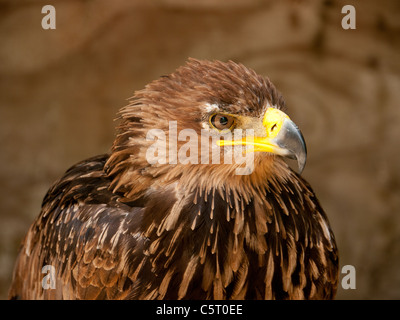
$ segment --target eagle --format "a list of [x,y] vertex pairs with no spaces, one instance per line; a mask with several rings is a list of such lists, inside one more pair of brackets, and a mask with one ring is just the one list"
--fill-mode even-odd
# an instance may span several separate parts
[[[134,93],[128,104],[119,111],[115,139],[108,154],[96,156],[75,164],[52,186],[44,197],[40,213],[23,239],[16,262],[9,294],[9,299],[133,299],[137,300],[178,299],[214,300],[235,299],[334,299],[338,282],[338,252],[334,235],[327,217],[310,185],[300,175],[305,165],[307,153],[303,135],[287,114],[285,100],[268,78],[237,62],[208,61],[189,58],[186,63],[167,76],[162,76]],[[286,159],[295,159],[299,168],[298,173],[291,162]]]

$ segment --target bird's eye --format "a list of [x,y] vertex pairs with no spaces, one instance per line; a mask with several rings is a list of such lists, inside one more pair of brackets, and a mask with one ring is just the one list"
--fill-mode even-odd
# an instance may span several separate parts
[[210,122],[212,125],[214,127],[219,130],[231,129],[234,123],[234,119],[232,116],[221,114],[215,114],[210,117]]

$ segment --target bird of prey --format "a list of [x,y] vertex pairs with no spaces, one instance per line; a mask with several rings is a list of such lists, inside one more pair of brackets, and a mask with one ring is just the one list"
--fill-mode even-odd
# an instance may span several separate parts
[[[301,172],[306,162],[306,146],[301,132],[287,114],[284,100],[269,79],[238,63],[190,59],[170,75],[161,77],[135,93],[128,105],[120,110],[116,136],[109,154],[94,157],[74,165],[50,189],[44,198],[40,214],[24,238],[16,263],[9,295],[9,299],[331,299],[335,297],[338,280],[338,251],[328,219],[310,186],[285,158],[296,159]],[[242,172],[245,163],[228,159],[237,156],[252,156],[251,166]],[[243,133],[238,139],[234,132]]]

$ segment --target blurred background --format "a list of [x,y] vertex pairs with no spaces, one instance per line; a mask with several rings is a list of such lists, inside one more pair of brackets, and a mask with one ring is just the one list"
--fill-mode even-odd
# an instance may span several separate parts
[[[202,59],[235,60],[270,78],[285,97],[291,117],[301,128],[308,145],[308,163],[303,174],[313,187],[329,217],[338,242],[341,266],[352,265],[356,268],[356,289],[345,290],[339,285],[337,299],[400,299],[400,15],[400,2],[396,0],[331,1],[295,0],[268,1],[256,0],[176,0],[132,1],[82,0],[66,1],[0,0],[0,299],[6,299],[14,262],[20,242],[40,210],[42,200],[48,188],[73,164],[88,157],[109,151],[114,138],[116,112],[127,103],[127,99],[148,82],[173,71],[190,57]],[[52,4],[56,10],[56,30],[44,30],[41,25],[43,5]],[[356,30],[344,30],[341,25],[344,5],[353,5],[356,10]]]

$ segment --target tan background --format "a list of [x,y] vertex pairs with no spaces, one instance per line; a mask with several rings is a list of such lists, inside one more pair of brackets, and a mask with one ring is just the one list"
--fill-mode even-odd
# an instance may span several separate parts
[[[5,298],[19,242],[40,210],[41,201],[50,185],[72,164],[87,157],[108,151],[113,140],[116,112],[134,92],[150,81],[171,72],[189,57],[238,61],[271,78],[285,97],[292,117],[302,130],[308,143],[309,159],[304,174],[314,188],[331,221],[341,254],[341,265],[354,265],[357,272],[356,290],[339,289],[338,299],[400,299],[400,289],[400,2],[367,0],[325,1],[194,0],[122,1],[44,1],[0,0],[0,298]],[[357,30],[343,30],[341,26],[341,7],[351,3],[356,7]],[[57,13],[56,30],[42,30],[41,25],[41,7],[49,3],[54,5]]]

